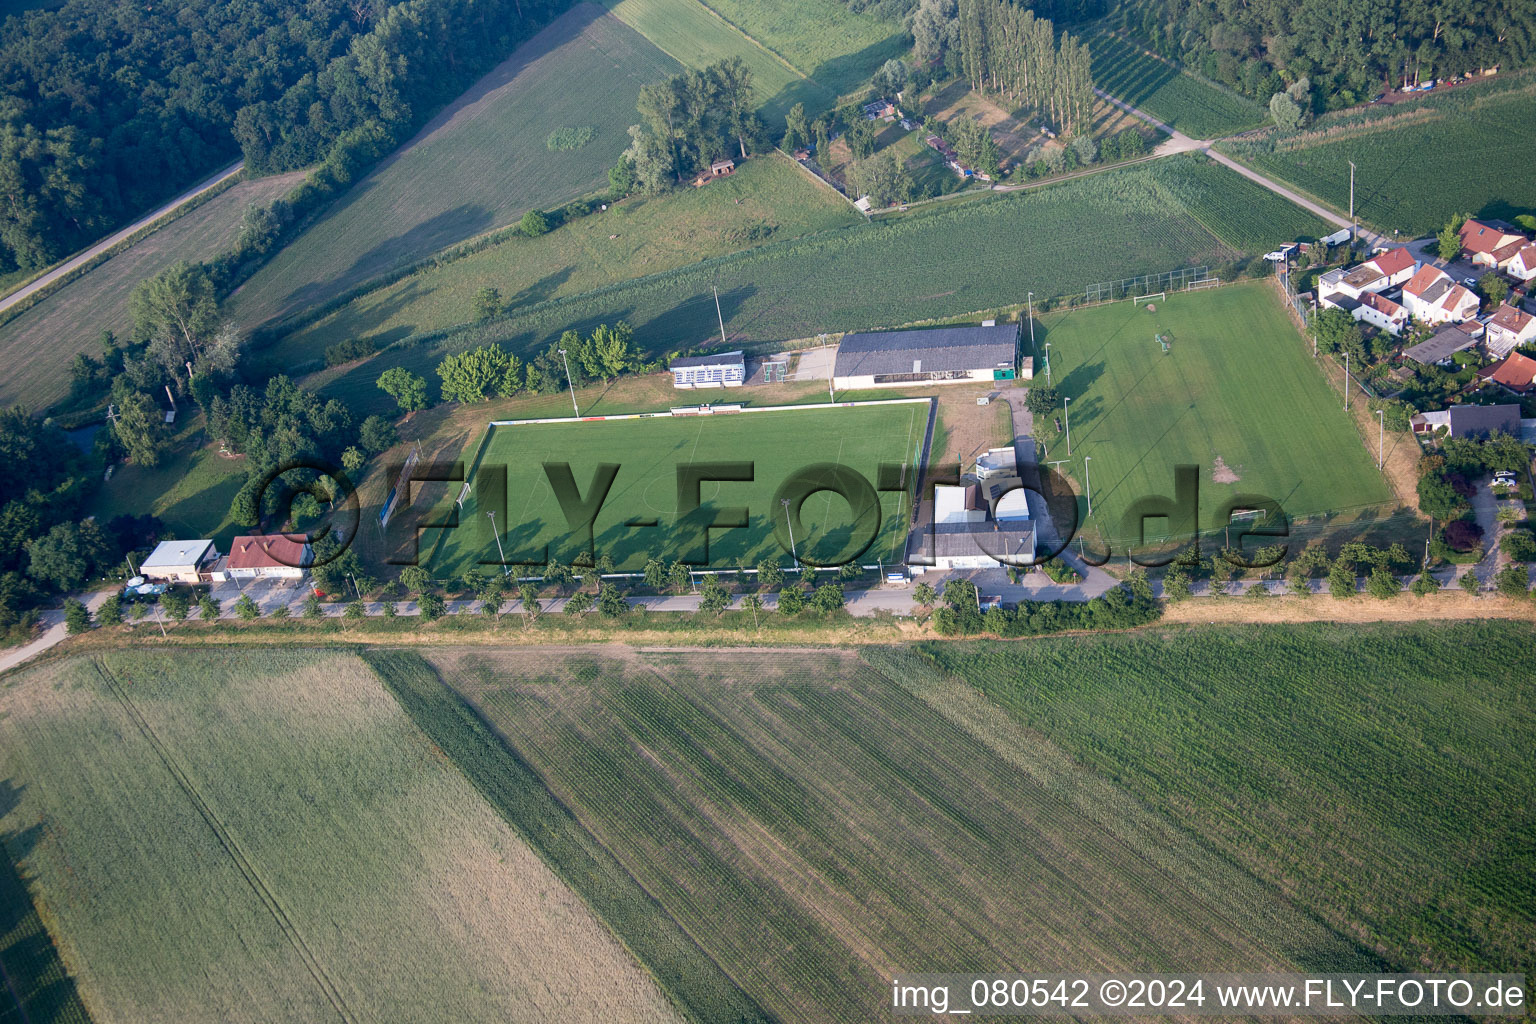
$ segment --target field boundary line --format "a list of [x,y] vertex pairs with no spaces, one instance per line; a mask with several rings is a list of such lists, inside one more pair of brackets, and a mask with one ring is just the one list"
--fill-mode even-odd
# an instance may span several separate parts
[[[926,403],[937,401],[932,397],[912,397],[907,398],[863,400],[859,401],[767,406],[749,406],[712,415],[734,415],[752,413],[795,411]],[[594,416],[525,419],[521,420],[494,420],[489,423],[489,427],[507,427],[546,424],[565,424],[585,422],[608,422],[660,418],[680,418],[677,413],[667,410],[663,411]]]
[[343,997],[274,894],[267,886],[234,837],[197,790],[189,775],[178,765],[170,751],[159,738],[113,674],[103,666],[99,658],[92,658],[91,664],[113,695],[205,822],[260,902],[266,907],[280,930],[292,945],[338,1016],[349,1024],[356,1024],[358,1019],[347,1006]]
[[[756,47],[773,58],[787,69],[793,72],[802,79],[820,85],[813,77],[799,68],[782,55],[757,39],[716,10],[703,0],[693,0],[709,14],[731,29]],[[834,105],[839,96],[826,86],[821,86],[834,96]]]

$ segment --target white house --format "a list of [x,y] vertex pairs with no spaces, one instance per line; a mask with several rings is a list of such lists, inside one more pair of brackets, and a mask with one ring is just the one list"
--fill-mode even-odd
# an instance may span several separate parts
[[979,487],[974,484],[963,486],[936,486],[934,490],[935,524],[977,523],[986,521],[987,513],[985,504],[981,502]]
[[1491,355],[1498,357],[1505,357],[1516,348],[1536,340],[1536,318],[1506,303],[1501,305],[1486,326],[1485,345]]
[[1517,280],[1528,282],[1536,279],[1536,243],[1524,245],[1509,262],[1505,268],[1505,272]]
[[1474,317],[1479,307],[1479,301],[1471,291],[1456,283],[1449,275],[1431,265],[1423,265],[1402,288],[1402,304],[1411,317],[1422,322],[1439,324],[1461,321]]
[[1462,258],[1478,266],[1496,269],[1506,265],[1529,241],[1509,225],[1499,221],[1478,221],[1469,219],[1462,227],[1460,233]]
[[219,555],[214,541],[210,539],[161,541],[139,567],[139,574],[154,582],[197,584],[206,580],[215,568]]
[[746,377],[743,351],[717,353],[701,356],[680,358],[671,362],[668,369],[674,374],[674,387],[678,389],[690,389],[710,387],[737,387],[742,385]]
[[[936,570],[987,568],[1003,564],[1031,565],[1035,557],[1035,530],[1028,518],[1027,503],[1020,510],[1013,494],[1023,497],[1026,492],[1018,491],[1002,495],[997,519],[989,518],[987,501],[977,484],[961,486],[939,486],[934,489],[935,517],[929,541],[924,545]],[[928,566],[913,566],[921,572]]]
[[1011,445],[989,450],[977,458],[976,467],[976,476],[979,481],[985,481],[996,476],[1017,476],[1017,450]]
[[312,549],[303,535],[276,535],[241,536],[234,539],[224,567],[231,579],[302,579],[313,559]]
[[1353,299],[1360,299],[1363,294],[1383,292],[1407,281],[1414,275],[1417,265],[1407,248],[1400,247],[1381,254],[1346,271],[1331,271],[1319,279],[1319,289],[1325,301],[1340,295]]
[[1395,336],[1405,328],[1408,322],[1408,313],[1404,307],[1393,301],[1373,292],[1368,292],[1361,295],[1351,311],[1354,319],[1377,327]]

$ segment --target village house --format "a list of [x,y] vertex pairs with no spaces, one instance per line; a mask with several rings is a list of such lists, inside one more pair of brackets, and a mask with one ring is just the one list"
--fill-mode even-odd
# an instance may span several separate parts
[[1473,348],[1484,333],[1482,325],[1473,320],[1463,323],[1444,326],[1426,341],[1406,349],[1403,353],[1404,358],[1427,366],[1431,365],[1448,366],[1456,353]]
[[1441,324],[1472,319],[1479,309],[1479,299],[1470,290],[1454,282],[1449,275],[1431,265],[1423,265],[1402,288],[1402,304],[1413,318],[1421,322]]
[[1525,236],[1519,233],[1509,224],[1495,220],[1478,221],[1469,219],[1460,229],[1461,257],[1477,266],[1498,269],[1508,264],[1529,241]]
[[1490,355],[1497,357],[1506,356],[1516,348],[1536,340],[1536,317],[1506,303],[1501,305],[1486,325],[1485,345]]
[[1401,305],[1379,294],[1372,292],[1365,292],[1352,305],[1350,311],[1355,320],[1375,326],[1397,337],[1407,325],[1409,318],[1407,310]]
[[1366,293],[1380,293],[1410,280],[1418,265],[1406,248],[1400,247],[1381,254],[1350,269],[1337,269],[1324,274],[1319,280],[1319,290],[1325,304],[1342,305],[1335,300],[1340,295],[1357,301]]
[[1530,282],[1536,279],[1536,242],[1522,246],[1504,269],[1509,276],[1519,281]]
[[313,553],[305,535],[274,534],[258,536],[240,536],[235,538],[224,566],[229,578],[237,580],[254,579],[303,579],[313,558]]
[[210,581],[217,568],[219,553],[213,540],[209,539],[173,540],[161,542],[139,566],[139,575],[152,582],[196,584]]
[[1441,411],[1415,414],[1410,420],[1415,434],[1431,435],[1444,428],[1448,436],[1455,438],[1484,437],[1497,433],[1503,433],[1518,437],[1521,429],[1520,406],[1509,404],[1493,406],[1471,405],[1455,405]]
[[1518,352],[1512,352],[1502,360],[1478,371],[1476,375],[1481,382],[1496,384],[1515,394],[1525,395],[1533,391],[1533,382],[1536,382],[1536,361]]

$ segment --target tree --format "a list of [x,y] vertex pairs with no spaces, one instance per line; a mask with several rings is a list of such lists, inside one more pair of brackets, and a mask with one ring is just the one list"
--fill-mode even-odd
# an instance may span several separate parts
[[1049,416],[1061,406],[1061,397],[1055,387],[1035,382],[1028,390],[1026,397],[1026,406],[1033,415],[1039,417]]
[[557,559],[552,559],[544,568],[542,574],[544,583],[555,587],[558,593],[563,595],[567,587],[574,583],[574,574],[571,567],[561,562]]
[[161,595],[160,603],[167,616],[176,621],[184,621],[190,612],[191,602],[187,595],[177,590],[170,590]]
[[438,365],[436,372],[442,380],[441,391],[444,400],[468,404],[479,403],[492,396],[502,384],[508,367],[508,354],[498,345],[492,344],[445,357]]
[[1454,261],[1459,257],[1461,249],[1461,242],[1458,226],[1453,222],[1447,223],[1437,235],[1437,254],[1443,261]]
[[181,261],[135,287],[129,298],[129,310],[135,322],[135,333],[141,338],[161,347],[161,364],[174,371],[187,361],[195,361],[203,357],[205,345],[218,328],[219,312],[215,286],[204,267]]
[[1302,109],[1297,102],[1284,92],[1273,94],[1269,102],[1269,111],[1272,121],[1283,131],[1294,130],[1301,125],[1303,113]]
[[606,582],[599,585],[597,601],[599,611],[603,615],[610,618],[622,616],[629,611],[629,605],[619,587],[615,584]]
[[1167,570],[1163,577],[1163,586],[1164,594],[1172,603],[1177,603],[1192,597],[1191,579],[1187,571],[1181,568],[1174,567]]
[[1099,158],[1099,147],[1091,135],[1084,133],[1076,136],[1073,140],[1072,145],[1080,163],[1085,166],[1092,164]]
[[1501,595],[1507,597],[1523,597],[1527,595],[1529,586],[1529,574],[1526,566],[1522,564],[1511,564],[1505,566],[1496,573],[1493,579],[1495,590]]
[[1333,307],[1319,311],[1312,319],[1311,327],[1317,350],[1325,354],[1343,351],[1360,351],[1363,344],[1363,336],[1359,324],[1347,311]]
[[1421,573],[1415,578],[1410,586],[1411,592],[1416,596],[1422,597],[1437,592],[1441,589],[1438,581],[1426,571]]
[[401,367],[391,367],[383,372],[378,379],[377,386],[396,401],[401,411],[410,414],[428,408],[427,383],[424,378]]
[[1469,569],[1457,581],[1458,585],[1467,595],[1474,595],[1479,591],[1481,583],[1473,570]]
[[518,589],[519,599],[522,609],[529,621],[537,617],[541,609],[539,602],[537,586],[529,581],[520,585]]
[[419,595],[418,604],[420,617],[427,621],[433,621],[443,616],[446,611],[446,602],[442,596],[434,592],[430,592]]
[[362,450],[355,446],[350,446],[342,451],[341,461],[343,469],[349,473],[356,473],[366,462],[366,456]]
[[1477,283],[1477,288],[1486,299],[1489,307],[1496,307],[1502,303],[1509,294],[1509,284],[1500,274],[1491,272],[1481,277]]
[[905,62],[897,58],[889,58],[877,71],[872,80],[876,95],[893,97],[904,89],[908,81],[909,71]]
[[661,560],[656,558],[649,558],[646,563],[643,570],[643,581],[648,588],[659,592],[666,588],[667,571],[665,563]]
[[782,615],[797,615],[805,606],[804,591],[797,586],[783,588],[778,597],[777,609]]
[[64,601],[64,612],[66,631],[69,635],[75,635],[88,631],[92,626],[92,616],[85,604],[75,598],[69,598]]
[[431,578],[425,569],[417,565],[410,565],[401,570],[399,578],[400,585],[404,587],[408,592],[419,595],[425,592],[431,585]]
[[803,103],[795,103],[786,114],[786,130],[783,141],[783,148],[791,152],[810,144],[810,131],[807,117]]
[[730,602],[730,595],[716,574],[706,574],[701,585],[701,593],[700,612],[715,615],[725,610]]
[[[388,419],[378,415],[371,415],[364,420],[359,430],[359,444],[368,454],[379,454],[398,443],[399,437],[396,427]],[[423,388],[426,382],[422,381]]]
[[25,548],[28,560],[27,571],[31,577],[52,586],[59,591],[71,591],[79,588],[100,569],[111,555],[110,545],[99,525],[94,520],[81,523],[62,523],[54,526],[44,535],[26,542]]
[[845,596],[841,584],[832,582],[822,584],[815,589],[810,600],[811,606],[821,612],[828,613],[843,609],[845,605]]
[[97,618],[100,625],[105,627],[116,626],[122,623],[122,600],[119,595],[113,594],[104,600],[100,607]]
[[913,194],[914,186],[911,176],[897,164],[896,158],[891,153],[881,153],[866,159],[858,160],[849,165],[845,174],[850,193],[868,197],[875,207],[884,207],[910,200]]
[[113,387],[113,402],[116,417],[112,420],[113,435],[127,453],[128,461],[137,466],[152,467],[157,466],[171,443],[171,433],[164,421],[164,415],[156,402],[148,395],[131,387],[123,377]]
[[303,602],[302,613],[304,618],[313,620],[323,617],[324,611],[320,597],[312,591]]
[[574,594],[567,600],[563,610],[564,614],[573,615],[583,614],[590,610],[594,602],[592,595],[584,590]]
[[1377,567],[1370,574],[1367,580],[1366,587],[1367,592],[1373,597],[1384,600],[1393,597],[1402,590],[1402,585],[1395,575],[1388,569],[1384,567]]
[[1335,561],[1328,574],[1328,585],[1330,594],[1335,598],[1342,599],[1353,597],[1356,593],[1356,571],[1354,566],[1342,558]]
[[234,606],[237,614],[243,621],[251,621],[261,616],[261,610],[256,601],[248,594],[242,594]]
[[615,201],[625,198],[633,192],[638,185],[635,161],[624,153],[608,171],[609,188],[608,195],[610,200]]
[[201,619],[206,622],[212,622],[217,620],[221,613],[221,606],[220,601],[209,594],[203,594],[199,600],[199,614]]
[[1150,601],[1154,599],[1152,588],[1146,569],[1136,569],[1129,574],[1125,582],[1132,595],[1144,601]]
[[502,312],[504,307],[501,295],[497,288],[490,286],[484,286],[475,293],[473,310],[475,319],[482,322],[496,319]]
[[932,607],[937,599],[934,589],[927,581],[921,581],[914,586],[912,595],[915,603],[920,606],[927,607]]
[[366,614],[366,610],[363,604],[360,600],[353,600],[346,603],[343,613],[344,617],[350,620],[356,620],[364,618]]
[[772,590],[782,585],[785,577],[784,570],[777,559],[771,559],[760,562],[757,567],[757,581],[760,586]]
[[688,566],[678,561],[674,561],[667,569],[667,582],[669,589],[679,593],[683,593],[690,589],[692,581],[692,575]]
[[526,212],[519,223],[519,231],[527,237],[535,238],[547,233],[552,229],[548,218],[544,213],[535,209]]

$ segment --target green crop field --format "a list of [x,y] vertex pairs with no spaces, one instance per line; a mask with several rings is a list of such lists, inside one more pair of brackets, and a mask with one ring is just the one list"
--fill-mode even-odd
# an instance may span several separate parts
[[[1235,259],[1258,237],[1282,242],[1298,234],[1326,234],[1324,222],[1287,207],[1281,224],[1271,223],[1277,211],[1268,192],[1225,168],[1198,167],[1204,157],[1184,156],[1118,169],[1030,191],[921,208],[911,214],[787,241],[579,295],[533,305],[494,322],[443,333],[328,380],[325,393],[344,399],[356,411],[384,408],[374,382],[386,363],[398,363],[430,376],[443,354],[495,340],[520,353],[544,346],[565,330],[625,319],[635,328],[638,343],[655,353],[699,344],[719,333],[712,287],[717,286],[732,342],[769,345],[826,332],[886,327],[1023,304],[1027,290],[1040,297],[1081,293],[1087,284]],[[1231,241],[1214,233],[1199,221],[1207,204],[1228,212],[1214,226],[1233,235]],[[1177,190],[1165,184],[1192,173],[1211,188]]]
[[[46,1021],[52,1024],[90,1024],[90,1017],[81,1003],[73,979],[69,977],[53,941],[36,910],[26,880],[18,874],[11,851],[25,852],[37,838],[34,832],[0,829],[0,979],[0,1024],[26,1024]],[[0,818],[10,811],[20,798],[12,782],[0,778]]]
[[472,1021],[509,1019],[675,1022],[678,1018],[656,985],[581,901],[560,883],[404,713],[369,667],[348,652],[215,649],[181,653],[126,651],[76,658],[10,675],[0,687],[0,775],[16,798],[0,810],[0,826],[96,1022],[336,1020]]
[[[564,809],[654,900],[654,911],[677,923],[763,1012],[710,1020],[871,1021],[888,1014],[888,978],[910,971],[1282,969],[1299,961],[1361,966],[1348,944],[1290,908],[1279,892],[1261,890],[1123,800],[1084,813],[1081,786],[1070,796],[1045,786],[1035,765],[1047,747],[1036,736],[980,737],[912,691],[923,673],[883,674],[846,652],[751,651],[670,653],[467,649],[423,654],[506,743],[499,768],[483,740],[465,744],[435,721],[464,715],[449,708],[413,710],[447,755],[471,774],[522,779],[530,769]],[[592,876],[585,854],[568,864],[557,853],[550,862],[580,890]],[[1172,872],[1158,862],[1172,852],[1178,861]],[[635,924],[609,918],[621,936]]]
[[[431,121],[419,134],[340,198],[333,209],[279,253],[234,295],[231,308],[236,321],[249,328],[323,303],[369,279],[472,236],[519,219],[529,208],[548,208],[607,186],[606,172],[628,144],[627,127],[635,121],[639,88],[678,71],[677,63],[597,5],[582,2],[568,11]],[[561,127],[592,127],[593,140],[575,150],[549,149],[546,139]]]
[[864,218],[843,198],[777,153],[745,162],[735,174],[698,189],[688,189],[654,197],[635,197],[537,238],[515,236],[494,247],[442,266],[434,267],[357,298],[317,323],[286,336],[269,358],[287,367],[316,358],[327,346],[353,337],[373,337],[383,344],[405,337],[450,327],[473,315],[475,293],[482,287],[496,287],[510,307],[517,307],[583,292],[764,244],[829,229],[863,223]]
[[684,66],[698,71],[727,57],[740,57],[752,71],[754,92],[763,119],[776,131],[782,130],[783,117],[795,103],[803,103],[811,116],[834,107],[837,99],[837,92],[807,77],[702,5],[698,0],[602,0],[614,15]]
[[840,95],[863,86],[885,60],[903,56],[910,47],[910,38],[898,23],[866,13],[857,13],[840,0],[699,0],[725,20],[823,86]]
[[[1267,142],[1230,145],[1232,155],[1344,212],[1349,207],[1350,161],[1356,162],[1355,210],[1363,222],[1407,238],[1435,233],[1456,213],[1507,219],[1536,208],[1536,165],[1527,146],[1510,145],[1510,139],[1526,136],[1536,119],[1536,85],[1468,97],[1455,92],[1417,104],[1399,104],[1358,115],[1322,119],[1309,131]],[[1424,154],[1453,152],[1466,173],[1441,174],[1426,172]]]
[[268,203],[290,190],[302,177],[302,172],[240,183],[154,232],[74,280],[0,327],[0,404],[24,404],[38,412],[65,397],[69,391],[70,365],[77,353],[101,356],[100,335],[106,329],[125,339],[132,326],[127,300],[135,285],[180,260],[195,261],[210,258],[232,245],[247,207]]
[[[1064,397],[1070,398],[1072,461],[1064,468],[1083,486],[1086,456],[1094,506],[1089,528],[1111,541],[1136,536],[1122,521],[1131,503],[1144,496],[1173,494],[1173,468],[1182,463],[1200,467],[1200,521],[1203,529],[1218,529],[1218,507],[1238,494],[1258,494],[1278,501],[1289,516],[1299,518],[1386,502],[1391,496],[1340,403],[1312,362],[1305,344],[1267,284],[1254,282],[1204,292],[1176,293],[1155,302],[1155,313],[1126,301],[1044,318],[1045,332],[1036,331],[1036,368],[1043,367],[1044,344],[1049,342],[1052,378]],[[1067,445],[1050,424],[1037,425],[1036,436],[1049,444],[1049,459],[1067,458]],[[1171,334],[1171,349],[1165,354],[1155,336]]]
[[[596,422],[540,423],[493,427],[474,466],[458,529],[447,531],[429,564],[435,577],[450,578],[505,557],[506,563],[543,563],[553,556],[568,563],[585,548],[585,538],[573,534],[543,467],[546,463],[568,463],[578,489],[585,497],[598,465],[608,462],[620,467],[592,529],[597,554],[607,553],[619,567],[638,572],[652,556],[670,562],[700,548],[701,527],[678,522],[677,469],[687,463],[749,462],[755,467],[753,480],[702,483],[699,496],[707,517],[728,508],[748,508],[747,527],[709,530],[708,564],[717,567],[754,566],[767,557],[791,563],[790,530],[799,555],[835,565],[856,556],[864,563],[901,558],[910,508],[905,494],[881,493],[877,535],[862,534],[848,500],[823,490],[805,501],[799,521],[787,527],[776,493],[797,471],[829,462],[855,470],[875,487],[880,463],[915,464],[927,427],[927,402],[692,417],[656,417]],[[507,500],[495,510],[496,493],[480,494],[480,479],[505,466]],[[679,398],[677,402],[731,401],[717,390]],[[496,510],[502,545],[500,552],[487,513]],[[850,537],[861,537],[868,547],[855,553]],[[636,520],[653,522],[653,526],[629,525]]]
[[1528,668],[1533,632],[1529,622],[1160,629],[1154,635],[1081,637],[1003,644],[922,645],[921,657],[901,652],[892,677],[910,679],[926,662],[972,681],[993,716],[1000,708],[1032,736],[1059,747],[1081,769],[1116,782],[1133,802],[1166,817],[1213,852],[1366,949],[1376,949],[1389,970],[1536,971],[1536,805],[1535,692]]
[[1266,111],[1258,103],[1183,72],[1173,64],[1144,53],[1138,48],[1106,33],[1098,33],[1089,40],[1094,84],[1113,97],[1137,107],[1189,136],[1199,139],[1219,137],[1255,127],[1266,120]]

